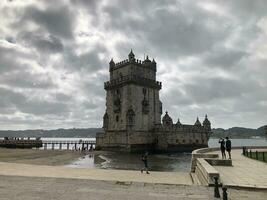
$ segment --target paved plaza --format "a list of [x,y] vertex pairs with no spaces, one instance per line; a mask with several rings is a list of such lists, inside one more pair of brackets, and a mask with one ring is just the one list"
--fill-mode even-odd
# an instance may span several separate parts
[[[267,164],[263,162],[248,158],[242,155],[242,150],[238,149],[234,149],[233,151],[232,149],[232,162],[233,166],[213,166],[220,174],[221,179],[224,185],[231,186],[245,187],[252,188],[263,188],[267,189]],[[221,152],[216,152],[219,153]]]

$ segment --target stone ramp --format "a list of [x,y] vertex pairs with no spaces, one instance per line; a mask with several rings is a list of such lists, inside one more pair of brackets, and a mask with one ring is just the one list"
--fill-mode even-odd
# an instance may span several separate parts
[[61,166],[57,166],[35,165],[26,164],[12,163],[0,162],[0,175],[11,176],[37,177],[65,178],[72,179],[84,179],[97,180],[116,181],[126,183],[134,182],[149,183],[162,184],[185,185],[192,185],[192,180],[189,173],[179,172],[159,172],[153,171],[149,174],[141,173],[140,171],[126,170],[109,170],[99,169],[77,168],[72,168]]

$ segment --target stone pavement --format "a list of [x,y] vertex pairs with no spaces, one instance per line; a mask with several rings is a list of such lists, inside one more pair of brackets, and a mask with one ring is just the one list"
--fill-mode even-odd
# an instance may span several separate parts
[[68,178],[71,179],[81,179],[104,180],[109,181],[132,182],[152,183],[161,184],[166,184],[187,185],[191,185],[192,181],[189,173],[181,172],[151,172],[151,174],[143,174],[139,171],[127,170],[108,170],[100,169],[78,168],[72,168],[60,166],[56,166],[34,165],[28,164],[12,163],[0,162],[0,175],[15,176],[38,177]]
[[[151,200],[209,200],[216,200],[213,196],[213,188],[200,186],[174,185],[168,185],[144,183],[125,183],[113,181],[104,181],[81,179],[73,179],[29,177],[11,176],[0,176],[0,200],[77,200],[144,200],[142,199]],[[228,200],[266,200],[267,192],[265,191],[247,191],[231,189],[228,192]]]
[[134,200],[138,199],[155,200],[161,200],[165,199],[172,200],[214,200],[212,188],[192,186],[163,185],[139,183],[123,184],[119,182],[90,180],[82,179],[73,179],[51,178],[29,177],[7,176],[0,176],[0,200],[54,200],[103,200]]
[[[212,166],[220,173],[221,181],[222,181],[224,185],[231,186],[249,188],[267,189],[267,164],[263,162],[251,159],[246,157],[242,155],[242,150],[238,149],[234,149],[233,151],[232,149],[232,162],[233,166]],[[221,152],[216,152],[219,153]],[[267,195],[266,198],[267,200]]]

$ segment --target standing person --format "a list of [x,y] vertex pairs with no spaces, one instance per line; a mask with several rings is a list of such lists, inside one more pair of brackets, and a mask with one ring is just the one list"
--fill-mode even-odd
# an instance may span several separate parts
[[149,174],[148,169],[148,152],[147,152],[143,155],[142,156],[141,160],[142,160],[144,164],[144,168],[141,169],[141,172],[142,174],[145,169],[146,171],[146,173]]
[[231,159],[231,141],[227,136],[226,139],[226,150],[228,153],[229,159]]
[[221,153],[222,155],[222,159],[226,159],[225,148],[225,142],[223,138],[220,138],[219,140]]

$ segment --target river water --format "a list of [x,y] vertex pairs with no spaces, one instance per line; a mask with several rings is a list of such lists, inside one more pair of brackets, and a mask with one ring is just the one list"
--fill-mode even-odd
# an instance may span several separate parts
[[[115,169],[135,170],[139,170],[143,165],[140,158],[142,156],[139,154],[120,153],[110,152],[103,152],[99,153],[95,152],[96,153],[90,153],[85,155],[67,166],[69,167],[90,168]],[[189,153],[172,153],[170,154],[157,154],[149,155],[148,158],[149,168],[154,171],[177,171],[188,172],[190,168],[191,154]],[[232,146],[267,146],[267,140],[262,138],[257,138],[253,139],[232,139]],[[94,140],[94,138],[41,138],[45,141],[50,140]],[[208,143],[209,147],[219,147],[218,139],[211,138]]]

